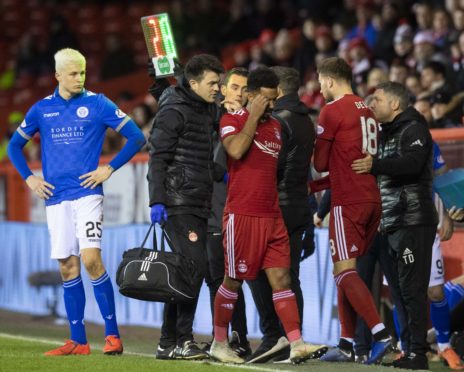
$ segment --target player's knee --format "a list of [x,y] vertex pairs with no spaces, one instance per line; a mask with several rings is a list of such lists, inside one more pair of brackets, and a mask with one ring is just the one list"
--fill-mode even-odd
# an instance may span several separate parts
[[272,274],[268,276],[270,284],[273,290],[280,290],[287,289],[291,287],[291,278],[289,270],[273,270]]
[[89,251],[82,253],[81,258],[85,268],[88,273],[92,279],[96,279],[102,275],[105,271],[105,269],[101,257],[100,253]]
[[63,281],[68,281],[73,279],[79,276],[80,274],[80,263],[79,258],[75,256],[71,256],[66,259],[61,259],[57,261],[59,261],[60,273]]
[[436,285],[438,286],[429,287],[428,290],[428,296],[430,300],[434,302],[438,302],[443,300],[445,296],[444,295],[443,286],[441,285]]

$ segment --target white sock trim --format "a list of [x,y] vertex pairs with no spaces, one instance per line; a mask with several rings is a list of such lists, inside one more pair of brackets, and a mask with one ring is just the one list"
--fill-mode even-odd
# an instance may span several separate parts
[[385,325],[382,323],[380,323],[376,325],[371,329],[372,334],[374,335],[379,332],[385,329]]

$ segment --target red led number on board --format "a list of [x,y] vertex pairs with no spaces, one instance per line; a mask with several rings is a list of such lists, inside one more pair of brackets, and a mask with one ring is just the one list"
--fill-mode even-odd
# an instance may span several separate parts
[[155,54],[155,56],[161,56],[165,55],[162,45],[161,30],[160,32],[159,21],[158,23],[156,19],[149,19],[148,24],[152,27],[154,35],[152,42]]

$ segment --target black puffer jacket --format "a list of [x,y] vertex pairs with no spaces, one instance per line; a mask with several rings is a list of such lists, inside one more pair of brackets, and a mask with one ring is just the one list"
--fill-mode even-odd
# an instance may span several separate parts
[[315,135],[314,125],[309,116],[309,110],[299,99],[298,94],[289,94],[277,99],[273,112],[273,116],[277,118],[282,126],[282,148],[279,156],[278,181],[279,201],[280,205],[298,205],[307,204],[308,193],[307,186],[308,175],[311,158],[313,151]]
[[383,123],[380,135],[378,158],[374,159],[371,173],[377,176],[382,202],[381,232],[389,232],[403,227],[417,225],[437,225],[438,218],[432,198],[433,168],[432,170],[433,148],[432,139],[424,117],[412,107],[408,107],[405,111],[400,114],[390,123]]
[[180,214],[194,214],[205,219],[209,216],[211,205],[211,197],[213,186],[213,122],[216,117],[217,106],[213,103],[209,104],[184,85],[166,88],[160,99],[160,108],[155,118],[149,141],[149,151],[150,155],[148,176],[150,205],[161,203],[165,205],[169,215]]

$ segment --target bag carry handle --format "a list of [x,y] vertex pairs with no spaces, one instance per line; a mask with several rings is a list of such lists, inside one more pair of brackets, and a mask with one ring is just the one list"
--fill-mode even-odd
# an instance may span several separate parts
[[[167,241],[170,247],[172,247],[172,243],[171,240],[166,233],[164,226],[161,226],[162,233],[160,250],[159,251],[164,252],[165,250],[165,240]],[[139,249],[139,258],[141,258],[143,254],[143,249],[154,226],[154,224],[151,224],[147,233]],[[156,233],[156,229],[154,229],[153,234],[153,249],[154,251],[158,251],[157,239]]]

